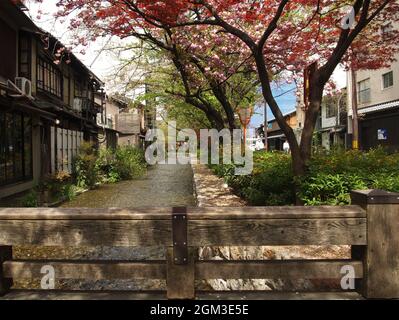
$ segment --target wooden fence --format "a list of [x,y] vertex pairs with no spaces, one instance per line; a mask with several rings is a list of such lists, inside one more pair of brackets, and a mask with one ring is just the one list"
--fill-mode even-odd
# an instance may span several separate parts
[[[196,297],[195,280],[208,279],[340,279],[342,266],[352,266],[356,277],[356,290],[365,298],[399,298],[399,195],[378,190],[351,193],[355,205],[340,207],[259,207],[227,208],[172,208],[122,209],[74,209],[42,208],[34,209],[10,208],[0,209],[0,293],[6,297],[12,294],[11,286],[13,279],[27,279],[42,278],[41,267],[48,264],[54,267],[56,279],[83,279],[87,280],[114,279],[166,279],[167,287],[166,297],[170,299],[192,299]],[[166,246],[166,261],[42,261],[28,260],[20,261],[12,259],[12,246],[19,245],[62,246]],[[204,261],[195,258],[195,248],[206,246],[259,246],[264,245],[276,246],[285,245],[352,245],[352,258],[341,260],[316,260]]]

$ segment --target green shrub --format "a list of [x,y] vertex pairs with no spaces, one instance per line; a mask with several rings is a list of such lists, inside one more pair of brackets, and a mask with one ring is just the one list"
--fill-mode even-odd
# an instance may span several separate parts
[[367,152],[350,150],[350,151],[344,151],[334,150],[330,152],[315,154],[312,158],[309,169],[310,174],[317,172],[324,172],[333,174],[354,173],[365,179],[367,179],[370,173],[385,173],[390,174],[395,173],[399,174],[399,153],[389,154],[382,148],[376,148]]
[[107,150],[105,149],[101,150],[97,162],[97,166],[107,182],[114,183],[123,180],[127,180],[137,178],[143,175],[146,169],[146,165],[145,161],[144,152],[140,149],[129,146],[122,147],[119,147],[115,150]]
[[56,173],[48,176],[37,185],[35,189],[40,193],[42,193],[46,191],[48,192],[50,197],[55,200],[61,197],[63,197],[64,190],[63,190],[66,184],[70,184],[72,181],[71,176],[68,172],[62,171],[60,171]]
[[117,171],[113,169],[114,170],[110,170],[108,174],[106,182],[107,181],[109,183],[116,183],[122,180],[122,179],[120,175]]
[[305,204],[306,205],[345,205],[350,203],[350,191],[362,189],[367,189],[367,185],[359,176],[351,174],[341,174],[319,173],[314,176],[310,176],[303,179],[300,184],[300,197]]
[[278,152],[254,152],[254,169],[252,174],[248,176],[234,176],[234,165],[225,166],[221,165],[211,167],[217,175],[224,178],[237,194],[248,201],[250,205],[290,205],[295,203],[295,189],[298,190],[298,195],[306,205],[341,205],[350,203],[350,191],[356,189],[384,189],[390,191],[399,192],[399,153],[388,154],[384,149],[378,148],[367,152],[335,150],[329,151],[319,149],[314,154],[309,164],[307,175],[301,179],[295,180],[292,174],[292,168],[290,155]]
[[98,153],[92,143],[84,142],[80,147],[78,155],[75,158],[73,162],[73,176],[75,180],[77,186],[83,188],[93,188],[100,179],[99,171],[96,162],[98,157]]
[[115,167],[116,172],[119,174],[122,180],[126,180],[140,177],[144,174],[146,167],[145,157],[143,151],[140,149],[129,146],[121,147],[117,148],[115,156],[116,160]]
[[121,180],[114,167],[115,163],[115,150],[111,149],[104,148],[100,148],[99,156],[96,162],[96,165],[104,182],[113,183],[115,183]]
[[25,207],[38,207],[39,205],[38,194],[35,190],[31,190],[22,200],[22,205]]
[[244,198],[250,205],[281,205],[294,203],[295,200],[294,185],[291,166],[291,160],[288,154],[278,152],[274,153],[258,152],[254,152],[254,170],[251,175],[243,176],[234,176],[234,165],[214,165],[210,166],[216,174],[224,179],[237,195]]
[[[295,189],[292,171],[292,164],[290,156],[284,153],[274,152],[276,153],[269,153],[261,152],[255,154],[254,159],[255,163],[254,168],[254,178],[251,184],[252,189],[256,190],[262,194],[264,198],[262,205],[280,205],[293,204],[295,201]],[[259,201],[255,202],[250,196],[249,200],[251,204],[257,205]]]
[[77,193],[77,188],[75,185],[71,184],[66,184],[62,186],[61,191],[61,197],[69,201],[73,200],[76,197]]
[[379,174],[371,174],[369,178],[371,182],[371,187],[369,188],[376,189],[382,189],[388,191],[395,192],[399,192],[399,174],[395,173],[381,173]]

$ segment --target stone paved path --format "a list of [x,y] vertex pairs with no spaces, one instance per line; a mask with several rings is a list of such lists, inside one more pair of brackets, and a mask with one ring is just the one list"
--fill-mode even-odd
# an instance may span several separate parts
[[238,207],[245,206],[245,201],[233,194],[230,188],[226,187],[223,180],[212,173],[212,172],[207,166],[203,165],[193,165],[194,181],[196,190],[197,200],[198,206],[233,206]]
[[[327,259],[350,258],[350,251],[349,246],[258,246],[256,247],[205,247],[200,249],[200,258],[208,260],[263,260],[276,259],[280,260],[293,259]],[[215,176],[209,168],[203,165],[193,165],[194,180],[198,205],[206,207],[215,206],[232,206],[237,207],[246,205],[242,199],[234,195],[231,189],[225,187],[223,179]],[[337,281],[323,280],[314,281],[303,279],[293,280],[289,281],[280,279],[256,279],[252,280],[240,279],[231,280],[227,279],[217,279],[206,281],[216,290],[313,290],[327,288],[337,288]]]

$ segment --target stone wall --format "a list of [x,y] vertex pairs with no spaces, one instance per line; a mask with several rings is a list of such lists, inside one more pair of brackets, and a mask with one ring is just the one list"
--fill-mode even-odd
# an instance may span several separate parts
[[[256,247],[208,247],[200,248],[199,253],[199,258],[205,260],[262,260],[277,259],[281,260],[290,259],[341,259],[350,257],[350,250],[349,246],[260,246]],[[210,169],[203,165],[193,165],[194,184],[194,188],[197,198],[198,206],[206,207],[219,206],[234,207],[245,206],[246,204],[242,199],[233,194],[232,190],[228,188],[222,179],[214,175]],[[208,280],[208,284],[215,290],[298,290],[316,290],[326,288],[337,287],[337,281],[325,280],[313,280],[299,279],[295,281],[290,281],[278,279],[233,279],[218,279],[214,280]]]

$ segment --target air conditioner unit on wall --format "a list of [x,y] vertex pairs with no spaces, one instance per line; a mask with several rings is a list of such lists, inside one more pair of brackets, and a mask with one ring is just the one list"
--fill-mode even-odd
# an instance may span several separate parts
[[22,93],[23,94],[29,97],[33,96],[32,95],[32,85],[30,80],[26,78],[22,77],[16,77],[15,80],[15,84]]

